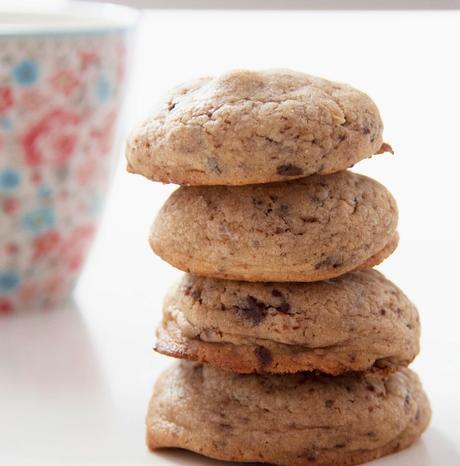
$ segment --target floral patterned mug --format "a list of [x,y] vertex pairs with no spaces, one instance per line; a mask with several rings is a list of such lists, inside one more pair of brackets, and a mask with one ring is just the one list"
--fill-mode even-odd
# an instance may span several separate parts
[[0,6],[0,314],[22,309],[53,308],[69,298],[96,229],[98,217],[113,167],[117,128],[124,89],[129,46],[137,19],[136,11],[124,7],[77,3],[73,3],[48,11],[37,5],[37,12],[15,13]]

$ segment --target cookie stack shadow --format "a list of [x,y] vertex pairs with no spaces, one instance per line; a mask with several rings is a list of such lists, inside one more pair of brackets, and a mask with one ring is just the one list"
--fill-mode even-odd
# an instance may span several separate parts
[[396,202],[386,188],[372,179],[346,170],[360,160],[392,149],[382,141],[383,126],[376,106],[368,96],[353,87],[286,70],[273,70],[264,72],[234,71],[217,78],[202,78],[174,89],[159,105],[153,115],[134,131],[127,144],[128,169],[154,181],[182,184],[166,201],[152,227],[149,241],[155,253],[175,267],[187,272],[165,299],[155,350],[181,360],[161,375],[155,386],[147,417],[147,441],[149,448],[180,447],[220,460],[292,465],[356,465],[403,449],[415,442],[430,422],[430,406],[418,378],[408,367],[419,351],[420,324],[417,309],[397,286],[373,268],[391,254],[398,244]]

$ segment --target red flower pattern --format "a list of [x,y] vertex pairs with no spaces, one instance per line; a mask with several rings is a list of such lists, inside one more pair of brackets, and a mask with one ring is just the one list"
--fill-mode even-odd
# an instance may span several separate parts
[[78,76],[74,71],[70,70],[60,70],[52,77],[50,81],[54,88],[61,92],[66,96],[68,96],[80,85],[80,80]]
[[62,254],[69,269],[75,271],[79,269],[83,263],[84,258],[88,249],[95,232],[95,226],[92,224],[87,224],[75,228],[69,236],[62,246]]
[[61,290],[64,283],[63,277],[58,275],[56,275],[47,279],[44,284],[44,291],[47,296],[52,295],[57,295]]
[[12,304],[9,300],[4,298],[0,298],[0,315],[3,314],[8,314],[12,312],[13,308],[12,309]]
[[80,59],[80,67],[82,71],[86,71],[91,66],[100,62],[100,58],[98,54],[94,52],[90,51],[81,51],[79,55]]
[[[43,119],[29,129],[22,139],[22,145],[24,150],[26,163],[31,166],[36,166],[48,162],[54,165],[61,165],[69,159],[74,154],[78,139],[78,126],[81,120],[79,115],[59,109],[52,111],[45,115]],[[47,150],[43,150],[45,145]]]
[[[9,294],[0,296],[0,315],[24,308],[41,308],[67,295],[79,272],[96,231],[97,219],[94,208],[106,184],[108,158],[112,150],[124,75],[126,50],[122,40],[93,50],[90,42],[65,54],[60,51],[61,59],[46,67],[39,62],[35,63],[39,72],[28,86],[21,85],[11,73],[0,84],[0,150],[8,149],[7,156],[22,151],[22,160],[14,160],[13,167],[19,171],[19,183],[0,199],[0,214],[7,214],[14,225],[18,225],[18,234],[0,243],[0,266],[12,264],[20,279],[16,288]],[[23,214],[32,206],[28,197],[21,197],[26,188],[38,196],[32,202],[46,205],[53,213],[52,229],[30,233],[23,224]],[[99,99],[98,89],[102,78],[113,90],[106,100]],[[68,215],[80,222],[79,226],[69,226]],[[30,275],[28,271],[35,267],[37,273]]]
[[22,300],[27,303],[33,300],[35,297],[37,293],[37,287],[33,284],[28,283],[23,285],[20,290],[19,293]]
[[97,169],[98,167],[97,161],[92,157],[85,161],[85,162],[80,164],[76,169],[75,175],[77,181],[80,186],[85,187],[89,186],[93,180],[99,180],[100,175]]
[[56,249],[60,242],[60,236],[58,232],[54,230],[51,230],[41,235],[34,239],[34,258],[36,259],[46,255],[52,251]]
[[46,106],[47,101],[48,97],[45,93],[43,93],[38,89],[32,88],[28,88],[21,91],[19,98],[19,102],[21,106],[28,110],[33,111],[37,111]]
[[0,114],[1,114],[5,112],[10,108],[12,107],[13,103],[13,97],[11,87],[7,86],[0,86]]
[[19,249],[18,245],[16,243],[10,242],[5,245],[5,252],[9,255],[13,255],[17,253]]
[[113,110],[106,115],[102,122],[101,126],[92,130],[90,134],[94,141],[98,150],[99,154],[104,155],[108,154],[111,150],[113,141],[113,136],[115,128],[116,118],[117,116],[115,111]]
[[3,212],[11,215],[18,211],[19,206],[19,202],[17,199],[13,198],[7,198],[3,200],[2,207]]

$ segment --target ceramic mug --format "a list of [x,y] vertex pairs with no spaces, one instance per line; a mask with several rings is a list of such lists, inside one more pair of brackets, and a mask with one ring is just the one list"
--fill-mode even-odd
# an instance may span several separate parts
[[129,46],[137,19],[136,11],[120,6],[77,3],[53,5],[48,11],[34,3],[36,9],[18,13],[0,6],[0,314],[20,309],[53,307],[67,299],[73,288],[96,230],[100,211],[113,167],[117,129],[124,92]]

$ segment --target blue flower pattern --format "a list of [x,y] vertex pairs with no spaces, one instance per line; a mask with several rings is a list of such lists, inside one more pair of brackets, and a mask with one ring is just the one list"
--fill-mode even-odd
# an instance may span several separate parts
[[54,225],[54,213],[52,209],[46,206],[42,206],[35,209],[29,212],[24,216],[22,220],[22,224],[24,228],[34,235],[38,235],[43,233],[51,229]]
[[20,174],[16,171],[12,169],[6,169],[0,171],[0,192],[5,192],[10,191],[16,188],[20,183]]
[[19,286],[20,282],[20,277],[16,272],[12,271],[0,271],[0,294],[5,294],[13,290]]
[[98,80],[97,85],[97,93],[98,99],[102,102],[109,100],[112,94],[112,91],[110,81],[103,77],[102,77]]
[[[11,47],[0,47],[0,63],[4,66],[0,88],[6,88],[0,111],[0,265],[0,316],[13,310],[46,307],[57,302],[68,292],[79,271],[74,257],[85,254],[84,242],[90,239],[84,228],[94,228],[103,203],[108,170],[102,169],[109,166],[109,153],[98,154],[98,144],[104,145],[112,135],[92,141],[93,135],[105,134],[113,113],[120,103],[125,57],[119,51],[124,49],[126,39],[120,35],[116,42],[100,37],[59,39],[62,47],[53,48],[54,39],[39,41],[35,44],[12,38]],[[60,123],[47,135],[45,131],[33,140],[32,130],[49,112],[62,109],[81,116],[81,120],[68,130],[77,136],[77,145],[71,160],[53,158],[49,149],[53,143],[66,145],[66,121],[62,123],[62,140]],[[86,181],[79,175],[87,157],[93,157],[96,165],[95,174]],[[32,145],[44,155],[25,162],[26,145]],[[73,91],[67,91],[72,84],[63,79],[53,79],[63,71],[70,71],[69,76],[75,80]],[[56,234],[59,238],[53,250],[48,250]]]
[[5,130],[9,130],[12,128],[12,124],[11,119],[10,119],[6,117],[1,117],[0,120],[0,127]]
[[29,86],[33,84],[37,81],[38,77],[38,67],[33,61],[29,60],[23,60],[16,65],[13,70],[14,79],[20,84],[24,86]]
[[51,194],[51,190],[48,186],[44,185],[40,185],[37,189],[38,196],[41,198],[48,198]]

